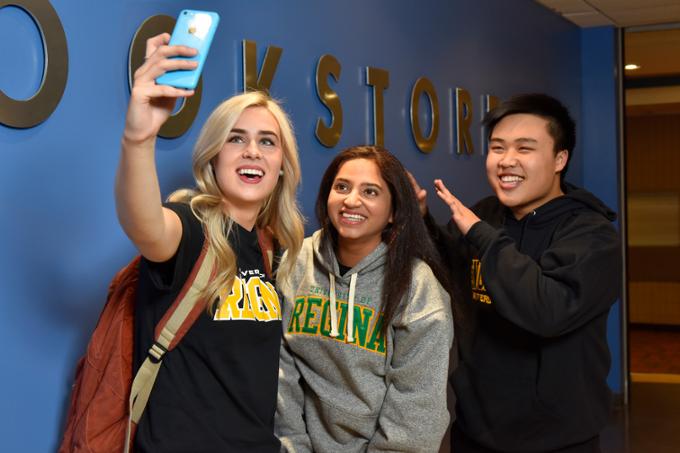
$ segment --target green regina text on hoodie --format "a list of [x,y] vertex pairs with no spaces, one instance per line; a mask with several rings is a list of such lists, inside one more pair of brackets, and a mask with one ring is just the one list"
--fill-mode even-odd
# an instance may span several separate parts
[[420,260],[414,263],[412,280],[399,311],[383,337],[381,305],[387,246],[383,243],[342,276],[336,258],[329,250],[330,260],[320,250],[320,230],[305,240],[293,274],[287,282],[279,282],[284,301],[283,316],[284,339],[281,351],[278,400],[275,428],[284,452],[342,452],[387,451],[436,452],[450,420],[446,400],[449,354],[453,338],[453,325],[449,296],[426,264]]

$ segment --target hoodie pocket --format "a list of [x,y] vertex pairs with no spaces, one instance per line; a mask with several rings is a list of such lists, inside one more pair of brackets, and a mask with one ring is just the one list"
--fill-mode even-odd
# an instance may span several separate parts
[[[308,399],[305,407],[307,428],[311,436],[316,451],[338,451],[333,449],[340,446],[351,451],[355,451],[355,447],[360,449],[362,445],[366,445],[373,436],[377,428],[378,414],[363,415],[337,407],[316,397],[315,399]],[[315,445],[320,442],[320,446]]]
[[457,370],[453,381],[457,399],[457,422],[462,425],[466,433],[484,444],[512,446],[525,444],[544,434],[545,427],[553,427],[555,414],[550,412],[537,396],[535,381],[524,377],[484,373],[464,365]]

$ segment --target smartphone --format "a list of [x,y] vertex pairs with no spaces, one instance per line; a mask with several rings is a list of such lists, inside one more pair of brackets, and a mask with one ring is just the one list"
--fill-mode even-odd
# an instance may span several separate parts
[[167,72],[156,79],[156,83],[168,85],[179,88],[193,90],[197,85],[219,21],[219,16],[216,12],[193,10],[182,10],[179,15],[168,45],[183,45],[197,49],[198,53],[193,57],[172,57],[197,61],[199,66],[192,70],[179,70]]

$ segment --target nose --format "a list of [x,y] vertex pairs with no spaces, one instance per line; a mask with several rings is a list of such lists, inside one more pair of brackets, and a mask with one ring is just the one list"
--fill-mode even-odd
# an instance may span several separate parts
[[517,155],[515,151],[511,149],[505,151],[502,156],[498,163],[501,168],[511,168],[517,166]]
[[261,152],[255,140],[250,140],[247,145],[246,145],[244,150],[244,154],[243,154],[245,158],[256,159],[260,159],[262,156]]
[[344,205],[348,207],[354,208],[360,206],[361,202],[361,200],[356,190],[353,190],[347,194],[343,201]]

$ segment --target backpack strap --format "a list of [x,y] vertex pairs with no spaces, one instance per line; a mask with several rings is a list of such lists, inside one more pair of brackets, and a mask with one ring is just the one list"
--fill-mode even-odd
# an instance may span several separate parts
[[134,428],[139,421],[147,403],[164,356],[167,352],[175,348],[205,307],[200,298],[200,292],[205,288],[213,274],[215,257],[206,240],[198,259],[178,296],[156,327],[155,341],[149,350],[146,358],[137,372],[132,383],[129,401],[129,414],[124,453],[129,453]]
[[280,258],[280,249],[277,242],[275,241],[273,233],[269,227],[256,229],[258,242],[263,258],[265,268],[265,272],[268,278],[272,280],[274,279],[274,274],[278,265],[278,261]]

